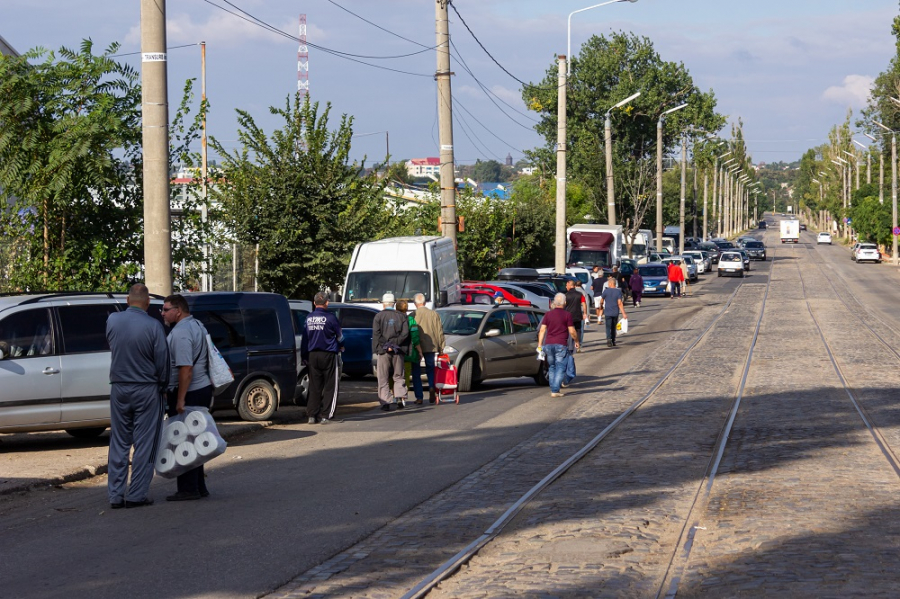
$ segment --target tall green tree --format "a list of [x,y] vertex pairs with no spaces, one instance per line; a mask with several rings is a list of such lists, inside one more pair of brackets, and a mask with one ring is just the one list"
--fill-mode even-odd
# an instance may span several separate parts
[[230,151],[213,138],[210,145],[223,157],[220,182],[213,194],[221,207],[224,220],[240,242],[259,245],[259,280],[262,288],[294,298],[309,298],[325,286],[336,287],[343,282],[351,251],[356,243],[378,238],[387,225],[389,213],[383,192],[384,181],[379,181],[374,174],[364,175],[362,166],[349,162],[353,119],[344,114],[336,131],[329,129],[330,104],[320,114],[318,105],[297,94],[281,108],[271,107],[270,112],[283,120],[282,128],[267,134],[246,111],[238,110],[240,150]]
[[10,204],[0,214],[0,237],[5,240],[11,264],[7,277],[7,290],[122,289],[139,268],[142,257],[140,234],[140,91],[137,71],[110,58],[119,47],[113,43],[100,55],[93,55],[93,44],[86,39],[78,51],[62,48],[58,54],[35,48],[19,57],[0,56],[0,187]]

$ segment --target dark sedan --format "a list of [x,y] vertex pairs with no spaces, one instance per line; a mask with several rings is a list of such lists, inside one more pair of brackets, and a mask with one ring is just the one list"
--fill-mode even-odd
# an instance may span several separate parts
[[744,248],[749,258],[765,261],[767,259],[766,252],[766,248],[764,243],[759,241],[749,241],[744,244]]

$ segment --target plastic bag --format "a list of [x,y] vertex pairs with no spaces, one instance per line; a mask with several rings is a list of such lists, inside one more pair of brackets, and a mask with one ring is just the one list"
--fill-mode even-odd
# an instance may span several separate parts
[[183,413],[164,420],[156,454],[155,467],[157,473],[166,478],[174,478],[209,461],[225,452],[227,444],[218,432],[214,419],[206,408],[200,407],[188,406]]
[[617,332],[623,334],[628,332],[628,318],[619,320],[616,326]]
[[208,373],[214,390],[212,395],[217,395],[224,391],[234,380],[233,374],[229,366],[216,347],[211,339],[210,335],[207,332],[205,336],[208,347]]

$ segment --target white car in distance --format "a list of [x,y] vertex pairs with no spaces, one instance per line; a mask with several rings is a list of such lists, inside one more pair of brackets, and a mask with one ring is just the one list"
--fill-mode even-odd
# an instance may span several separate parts
[[831,245],[832,243],[832,237],[830,233],[826,232],[820,232],[817,236],[817,244],[821,244],[825,243]]

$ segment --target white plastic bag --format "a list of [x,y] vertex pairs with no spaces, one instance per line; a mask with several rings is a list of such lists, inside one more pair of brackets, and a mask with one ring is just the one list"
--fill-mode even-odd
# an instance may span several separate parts
[[205,336],[208,349],[208,373],[214,390],[212,395],[217,395],[224,391],[234,380],[234,376],[229,366],[216,347],[211,339],[210,335],[206,332]]
[[174,478],[209,461],[225,452],[227,445],[218,432],[214,419],[206,408],[200,407],[188,406],[182,414],[166,419],[163,423],[155,461],[155,468],[158,474],[166,478]]
[[618,321],[616,327],[618,334],[624,334],[628,332],[628,319],[626,318]]

